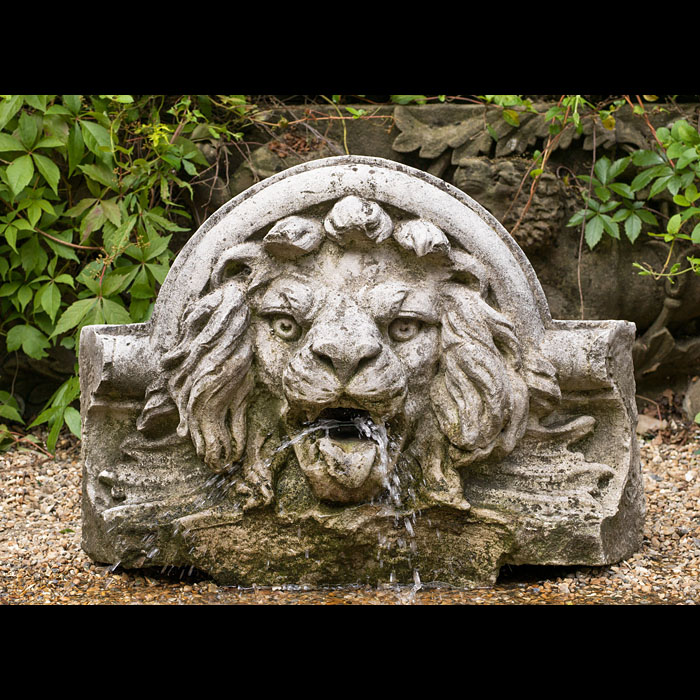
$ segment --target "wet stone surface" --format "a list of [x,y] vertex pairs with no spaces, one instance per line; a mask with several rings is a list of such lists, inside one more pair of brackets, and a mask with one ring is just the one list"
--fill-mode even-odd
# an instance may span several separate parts
[[259,587],[243,589],[220,586],[194,569],[173,567],[127,571],[93,563],[81,549],[81,473],[78,442],[64,438],[59,444],[55,461],[38,452],[12,450],[0,456],[0,605],[127,605],[131,604],[190,605],[411,605],[572,605],[669,604],[692,605],[700,603],[700,427],[675,421],[662,433],[639,436],[647,511],[642,549],[617,565],[601,567],[504,567],[495,587],[469,590],[432,586],[427,582],[412,586],[395,586],[388,581],[379,587],[349,587],[329,589],[302,589],[290,587]]

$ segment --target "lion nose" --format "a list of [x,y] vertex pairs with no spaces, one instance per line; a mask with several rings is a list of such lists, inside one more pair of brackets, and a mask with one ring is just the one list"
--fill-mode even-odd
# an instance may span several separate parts
[[311,345],[311,350],[320,362],[332,368],[341,382],[346,385],[354,375],[363,369],[370,361],[381,353],[381,344],[374,338],[359,340],[349,337],[332,339],[318,340]]

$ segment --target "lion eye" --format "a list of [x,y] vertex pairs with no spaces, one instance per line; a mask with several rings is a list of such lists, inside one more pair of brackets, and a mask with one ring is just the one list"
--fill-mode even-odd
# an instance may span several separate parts
[[293,341],[298,339],[301,334],[301,328],[297,322],[290,316],[286,315],[280,315],[272,318],[271,325],[274,334],[286,341]]
[[418,333],[421,327],[421,321],[413,318],[396,318],[389,326],[388,330],[390,338],[397,342],[404,342],[413,339]]

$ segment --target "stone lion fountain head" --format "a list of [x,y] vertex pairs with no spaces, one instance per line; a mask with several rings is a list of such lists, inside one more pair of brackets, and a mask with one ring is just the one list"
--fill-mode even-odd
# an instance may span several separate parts
[[605,565],[630,554],[642,541],[644,511],[637,442],[631,350],[635,326],[621,321],[555,321],[525,254],[494,218],[460,190],[428,174],[391,161],[355,156],[315,160],[268,178],[231,200],[206,221],[175,259],[148,322],[123,326],[86,326],[81,333],[81,407],[83,422],[83,547],[94,560],[127,566],[193,565],[227,585],[330,584],[393,580],[416,582],[419,575],[461,586],[494,582],[502,564]]
[[[162,367],[140,420],[141,428],[158,412],[166,392],[178,408],[178,435],[191,438],[198,455],[215,472],[241,465],[243,477],[264,503],[274,498],[274,470],[259,448],[280,423],[316,499],[341,504],[367,502],[389,493],[397,504],[403,497],[397,472],[400,455],[410,455],[419,467],[421,489],[431,499],[466,508],[456,469],[495,452],[507,455],[525,432],[532,404],[556,400],[559,391],[552,367],[530,347],[540,321],[538,305],[526,279],[515,281],[529,297],[531,309],[508,309],[500,272],[476,245],[465,247],[448,224],[418,202],[386,201],[375,186],[370,198],[364,186],[338,187],[338,193],[297,211],[266,222],[256,221],[248,235],[235,238],[219,234],[205,264],[197,260],[198,283],[187,277],[188,290],[180,288],[178,308],[156,317]],[[254,422],[248,413],[254,402],[266,404]],[[353,160],[347,175],[356,174],[363,163]]]

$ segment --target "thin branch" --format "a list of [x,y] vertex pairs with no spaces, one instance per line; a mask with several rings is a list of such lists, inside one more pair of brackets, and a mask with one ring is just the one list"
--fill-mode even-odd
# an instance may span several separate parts
[[[643,104],[639,95],[635,96],[639,105],[642,110],[642,115],[647,126],[648,127],[657,143],[665,152],[666,150],[659,138],[655,129],[651,123]],[[634,113],[635,108],[631,101],[630,97],[627,95],[623,95],[624,99],[628,102]],[[672,167],[675,167],[673,160],[669,158],[669,162]]]
[[588,194],[586,200],[583,218],[581,225],[577,265],[577,280],[580,302],[581,320],[585,319],[584,304],[581,279],[581,265],[583,250],[583,245],[586,222],[586,215],[588,211],[588,204],[590,200],[594,171],[596,160],[596,132],[595,127],[592,130],[593,144],[591,169],[589,179]]
[[[559,133],[553,138],[549,135],[543,154],[542,162],[540,168],[544,171],[545,167],[550,156],[567,127],[567,121],[570,110],[570,105],[569,105],[564,116],[563,123],[565,125]],[[539,176],[533,180],[530,189],[530,194],[528,200],[519,217],[516,223],[510,231],[512,236],[522,222],[533,201],[537,186],[540,180]],[[527,172],[523,179],[523,183],[527,176]],[[561,105],[562,97],[559,102]],[[553,124],[555,118],[552,121]]]
[[60,244],[70,247],[78,249],[87,250],[93,250],[104,251],[103,247],[98,247],[86,246],[75,244],[64,241],[41,230],[37,228],[34,229],[42,235]]
[[[344,120],[342,121],[343,135],[343,143],[346,155],[350,155],[347,143],[347,128]],[[328,99],[325,95],[321,95],[321,97],[334,107],[342,120],[342,114],[337,104]]]

